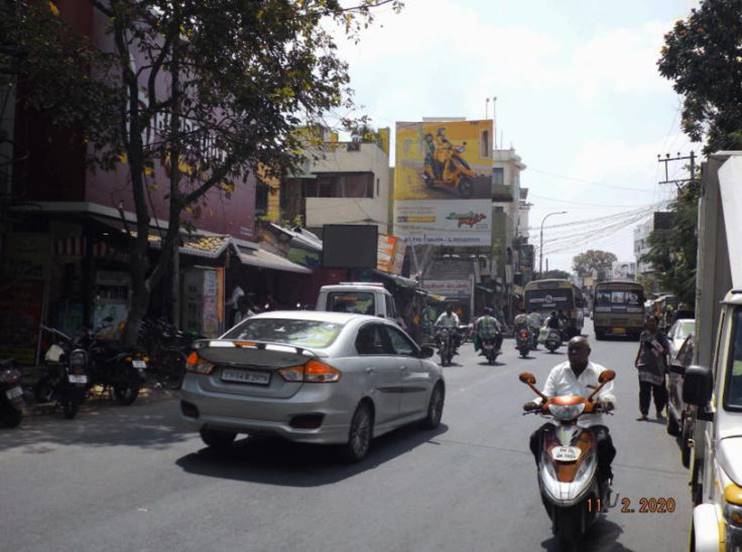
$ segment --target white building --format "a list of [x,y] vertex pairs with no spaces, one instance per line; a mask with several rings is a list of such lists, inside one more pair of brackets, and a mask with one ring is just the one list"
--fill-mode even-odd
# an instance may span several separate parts
[[308,162],[303,174],[296,178],[287,179],[281,186],[281,211],[290,217],[301,215],[306,227],[321,234],[321,228],[326,224],[340,224],[377,225],[379,233],[389,233],[390,172],[388,155],[378,143],[356,142],[338,142],[328,144],[319,159]]
[[636,261],[636,274],[639,275],[653,272],[653,268],[650,264],[640,262],[641,257],[645,254],[649,252],[648,238],[654,228],[654,218],[650,218],[645,222],[636,226],[634,229],[634,254]]

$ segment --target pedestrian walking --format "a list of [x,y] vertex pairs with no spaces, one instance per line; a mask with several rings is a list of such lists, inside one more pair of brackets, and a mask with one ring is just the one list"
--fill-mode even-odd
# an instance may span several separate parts
[[652,395],[653,395],[658,420],[665,419],[663,414],[667,401],[667,392],[665,384],[665,376],[667,369],[667,357],[669,353],[669,343],[667,337],[658,328],[658,321],[656,317],[651,316],[646,319],[645,328],[640,337],[640,344],[635,361],[635,365],[638,371],[639,385],[639,403],[641,415],[637,420],[642,421],[647,420]]

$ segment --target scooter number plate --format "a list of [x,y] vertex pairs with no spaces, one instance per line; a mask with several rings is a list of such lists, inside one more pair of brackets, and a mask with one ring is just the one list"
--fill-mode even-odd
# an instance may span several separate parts
[[551,453],[552,457],[555,461],[566,462],[571,462],[576,461],[579,457],[582,451],[577,447],[572,447],[556,446],[551,449]]
[[80,384],[86,384],[88,380],[86,375],[70,375],[68,376],[70,384],[71,383]]
[[132,366],[137,369],[146,369],[147,365],[146,361],[138,360],[133,360],[132,362]]
[[6,395],[9,400],[12,400],[23,395],[23,391],[22,391],[21,387],[14,387],[6,391]]

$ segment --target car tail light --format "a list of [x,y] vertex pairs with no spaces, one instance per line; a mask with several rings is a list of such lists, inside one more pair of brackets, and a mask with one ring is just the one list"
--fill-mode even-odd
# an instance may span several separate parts
[[303,365],[289,367],[278,370],[279,374],[287,381],[294,382],[319,383],[330,383],[339,381],[341,374],[340,370],[315,359],[311,359]]
[[186,370],[189,372],[206,375],[211,374],[215,368],[214,364],[198,356],[197,352],[193,352],[187,357]]

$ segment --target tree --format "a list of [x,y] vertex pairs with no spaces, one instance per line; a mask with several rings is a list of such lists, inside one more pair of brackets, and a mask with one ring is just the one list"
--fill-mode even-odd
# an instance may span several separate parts
[[[60,15],[55,3],[24,0],[1,0],[0,5],[0,114],[3,120],[13,120],[13,113],[17,106],[37,112],[53,125],[72,130],[70,140],[106,142],[111,140],[116,121],[110,107],[116,99],[117,90],[105,82],[90,78],[90,68],[104,69],[111,66],[113,58],[94,47],[88,39],[71,31]],[[18,149],[13,139],[13,129],[0,127],[0,173],[6,178],[10,173],[4,169],[11,167],[27,153]]]
[[595,270],[600,277],[600,272],[612,271],[612,263],[617,260],[616,254],[609,252],[598,250],[588,250],[578,255],[573,258],[573,270],[582,278],[592,275]]
[[740,53],[739,43],[742,36],[742,0],[704,0],[698,9],[692,9],[688,18],[677,22],[672,30],[665,35],[665,41],[658,64],[660,75],[674,81],[674,90],[683,96],[682,127],[693,141],[700,142],[706,137],[705,153],[723,149],[740,149],[742,145],[742,57]]
[[700,186],[692,182],[679,190],[677,198],[669,207],[673,215],[671,228],[653,230],[648,239],[650,250],[638,261],[652,264],[661,287],[672,292],[679,297],[681,301],[689,305],[695,305],[695,284],[697,257],[697,238],[696,233],[698,214],[698,200],[700,196]]
[[[373,21],[373,8],[389,3],[399,10],[400,0],[358,0],[346,8],[337,0],[306,0],[299,2],[284,0],[208,0],[89,0],[108,20],[112,52],[117,61],[116,72],[98,75],[99,79],[116,81],[122,91],[111,110],[118,115],[115,139],[96,143],[99,153],[109,159],[119,156],[127,162],[137,221],[131,249],[132,301],[124,340],[133,344],[154,288],[163,280],[178,244],[185,211],[196,216],[213,189],[228,196],[235,186],[260,166],[271,176],[299,167],[303,155],[300,135],[293,130],[299,125],[314,126],[331,110],[350,106],[348,65],[338,58],[335,40],[329,29],[332,24],[353,38]],[[168,229],[162,240],[161,254],[151,267],[148,261],[150,209],[146,200],[147,175],[160,165],[168,171]]]
[[552,269],[543,273],[543,279],[569,279],[571,275],[570,273],[565,271],[556,269]]

